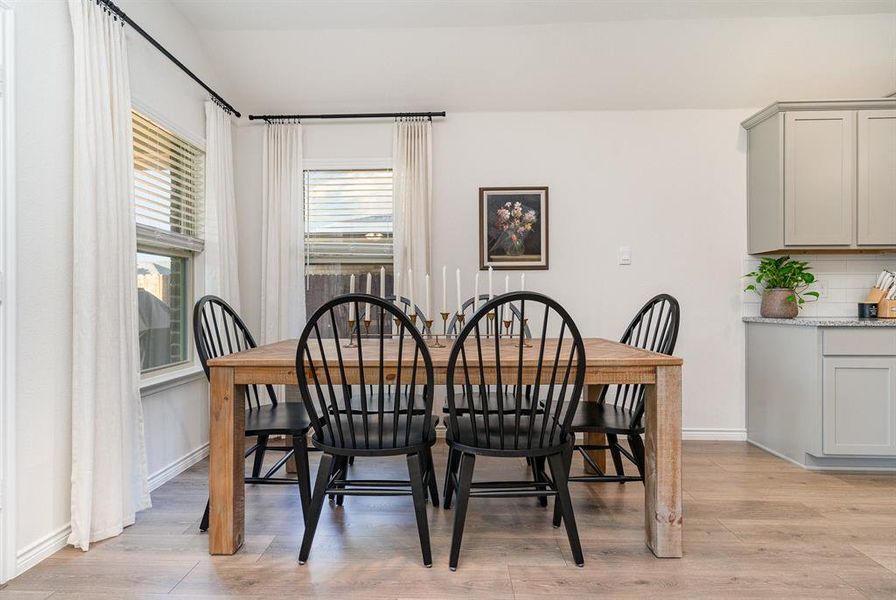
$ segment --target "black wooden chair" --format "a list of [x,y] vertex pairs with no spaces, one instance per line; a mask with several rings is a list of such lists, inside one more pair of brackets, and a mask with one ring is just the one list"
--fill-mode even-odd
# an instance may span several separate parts
[[[580,402],[571,430],[578,433],[602,433],[606,435],[607,444],[577,444],[576,448],[596,474],[571,476],[569,481],[584,482],[609,482],[644,481],[644,446],[641,436],[644,431],[643,421],[646,386],[639,384],[607,386],[602,389],[597,402]],[[667,294],[660,294],[649,300],[638,312],[626,329],[620,341],[626,344],[659,353],[671,355],[674,351],[679,329],[680,315],[679,304],[675,298]],[[617,474],[611,475],[603,472],[588,454],[588,450],[609,450]],[[638,475],[625,475],[623,457],[635,465]],[[619,441],[620,435],[627,438],[629,449],[625,448]]]
[[[251,477],[245,477],[245,484],[298,484],[303,516],[307,516],[310,502],[310,482],[306,435],[311,425],[305,406],[299,403],[279,403],[272,385],[248,385],[246,393],[247,405],[245,427],[245,436],[256,436],[256,443],[245,451],[246,458],[254,454]],[[210,374],[208,364],[210,359],[256,347],[256,343],[250,331],[236,312],[223,299],[207,294],[196,303],[193,313],[194,338],[201,363],[208,378]],[[297,479],[274,476],[293,455],[296,459]],[[261,472],[266,451],[284,452],[283,456],[263,474]],[[271,435],[292,435],[292,446],[272,446],[267,443]],[[200,531],[207,531],[209,523],[209,507],[208,502],[200,526]],[[271,404],[261,404],[266,398]]]
[[[574,442],[569,426],[582,390],[585,372],[584,344],[575,324],[563,307],[545,295],[529,292],[517,292],[496,297],[477,311],[463,328],[449,355],[446,380],[449,409],[446,438],[450,451],[460,458],[449,469],[449,492],[445,499],[446,509],[450,506],[451,493],[456,487],[457,501],[449,567],[456,571],[468,503],[470,497],[556,497],[554,524],[558,528],[562,517],[576,564],[582,567],[584,563],[567,482]],[[538,465],[543,458],[550,465],[551,477],[542,470],[535,481],[472,482],[476,456],[511,458],[525,457]],[[487,320],[494,321],[510,303],[518,304],[521,319],[528,319],[542,335],[528,347],[524,329],[518,328],[516,336],[502,338],[483,334]],[[470,410],[459,412],[457,385],[463,389],[463,399]],[[535,374],[531,385],[523,385],[523,366]],[[505,397],[505,383],[512,385],[510,397]]]
[[[436,420],[432,415],[434,376],[431,358],[421,334],[406,315],[390,302],[370,295],[349,294],[327,302],[310,317],[297,346],[296,368],[301,396],[313,423],[312,445],[323,451],[299,554],[299,563],[304,564],[308,558],[325,497],[334,494],[339,501],[344,495],[412,495],[424,563],[428,568],[432,563],[425,502],[428,493],[436,507],[439,501],[430,450],[436,439],[435,428]],[[410,481],[347,479],[347,466],[351,457],[382,457],[406,456]],[[372,323],[369,332],[359,335],[357,327],[350,337],[339,333],[348,330],[337,323],[347,322],[349,304],[354,304],[356,314],[361,314],[363,304],[370,304]],[[335,336],[328,339],[322,337],[320,323],[329,323]],[[347,382],[347,368],[358,377],[356,386]],[[386,331],[396,318],[398,324],[394,335]],[[355,368],[345,366],[348,358],[358,361]],[[387,370],[384,363],[388,361],[395,364]]]
[[[497,331],[508,337],[517,335],[521,325],[525,338],[531,339],[531,333],[527,322],[523,322],[523,318],[518,307],[513,302],[498,307],[499,314],[493,319],[487,319],[485,336],[493,335]],[[462,320],[456,312],[449,320],[447,326],[447,332],[453,335],[457,335],[463,327],[464,323],[474,315],[476,305],[474,297],[469,297],[461,306]],[[449,494],[449,475],[459,459],[459,453],[449,449],[449,458],[443,488],[443,496],[447,498]],[[456,398],[456,411],[463,413],[470,409],[466,402],[463,388],[460,389],[460,397]],[[489,294],[480,294],[478,298],[478,306],[483,306],[489,299]],[[503,392],[503,398],[513,397],[512,391],[506,383]],[[527,463],[533,468],[533,475],[537,476],[536,465],[531,459],[527,459]],[[528,409],[527,403],[532,394],[526,393],[524,397],[524,410]],[[442,408],[443,415],[447,415],[450,411],[446,400]],[[493,396],[489,408],[492,412],[496,412],[495,399]],[[547,497],[543,496],[538,499],[543,506],[547,506]],[[499,324],[496,330],[495,323]]]

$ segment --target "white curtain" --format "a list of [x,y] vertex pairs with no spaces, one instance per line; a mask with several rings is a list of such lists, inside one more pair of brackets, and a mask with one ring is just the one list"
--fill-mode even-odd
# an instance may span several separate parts
[[263,155],[262,240],[262,294],[261,315],[263,344],[298,337],[305,323],[305,299],[303,286],[304,268],[303,169],[302,144],[302,127],[299,123],[265,124]]
[[87,551],[89,543],[117,535],[135,520],[135,512],[150,506],[139,382],[139,363],[136,274],[136,237],[133,193],[131,107],[126,42],[121,20],[115,20],[93,0],[69,0],[74,50],[73,285],[71,534],[68,543]]
[[397,120],[394,125],[393,134],[394,252],[394,272],[405,274],[409,268],[415,271],[415,281],[423,282],[423,274],[430,272],[431,211],[432,197],[432,124],[429,119],[412,118]]
[[220,296],[239,313],[240,309],[238,266],[238,232],[234,186],[231,120],[229,114],[214,102],[208,100],[205,104],[206,124],[205,246],[205,293]]

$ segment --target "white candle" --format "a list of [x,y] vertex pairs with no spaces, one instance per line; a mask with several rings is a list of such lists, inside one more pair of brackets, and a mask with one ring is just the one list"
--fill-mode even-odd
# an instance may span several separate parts
[[385,271],[384,267],[381,267],[380,272],[380,290],[379,294],[382,299],[385,299]]
[[489,300],[492,300],[494,298],[493,289],[493,268],[490,266],[488,270],[488,290]]
[[525,291],[525,274],[521,274],[520,285],[520,292]]
[[478,310],[479,292],[479,281],[480,273],[476,271],[474,279],[474,294],[473,308],[474,314]]
[[[349,303],[349,321],[355,321],[355,304],[353,301]],[[349,293],[354,295],[355,291],[355,276],[353,273],[350,278],[350,288]]]
[[395,271],[394,275],[393,292],[395,299],[395,304],[400,307],[401,301],[401,271]]
[[[366,294],[369,295],[371,294],[372,284],[372,274],[368,271],[366,279]],[[371,320],[371,315],[370,310],[371,306],[368,302],[365,305],[365,309],[364,320]]]
[[427,273],[425,276],[425,310],[426,316],[431,318],[432,313],[431,306],[431,298],[430,287],[431,289],[430,280],[430,275]]
[[442,272],[442,299],[441,312],[448,313],[447,296],[447,266],[443,265]]
[[459,267],[456,270],[456,286],[457,314],[462,314],[462,307],[461,284],[461,273]]
[[505,275],[505,294],[509,293],[510,289],[510,285],[509,280],[510,280],[509,275]]
[[414,287],[413,273],[412,269],[408,269],[407,288],[408,286],[408,296],[410,303],[410,314],[416,314],[415,292]]

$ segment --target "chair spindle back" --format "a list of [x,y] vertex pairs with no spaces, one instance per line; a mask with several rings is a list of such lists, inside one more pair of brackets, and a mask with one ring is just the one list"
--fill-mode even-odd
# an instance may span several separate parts
[[[585,353],[583,341],[575,323],[564,308],[549,297],[533,292],[514,292],[497,297],[483,305],[463,327],[450,353],[447,370],[449,425],[456,440],[467,438],[472,445],[499,450],[521,450],[563,444],[582,391],[585,372]],[[498,336],[485,334],[487,327],[503,315],[512,314],[511,304],[519,313],[519,321],[524,327],[517,327],[514,335]],[[531,323],[540,336],[534,339],[526,337],[526,326]],[[459,407],[461,400],[470,410]],[[454,389],[461,386],[461,394]]]
[[[316,438],[323,444],[336,448],[373,449],[406,447],[421,443],[430,436],[434,381],[432,361],[422,335],[407,316],[390,301],[367,294],[347,294],[325,303],[308,320],[297,347],[296,368],[301,395],[312,422]],[[371,326],[366,330],[355,324],[351,339],[340,336],[337,322],[346,321],[353,315],[370,315]],[[333,337],[322,337],[323,323],[329,324]]]
[[[195,304],[193,314],[194,337],[201,363],[207,377],[210,378],[210,371],[207,364],[210,359],[253,348],[257,345],[250,331],[234,309],[221,298],[213,295],[206,295]],[[272,385],[247,385],[246,400],[249,409],[258,408],[265,397],[263,387],[271,403],[277,405],[277,398]]]

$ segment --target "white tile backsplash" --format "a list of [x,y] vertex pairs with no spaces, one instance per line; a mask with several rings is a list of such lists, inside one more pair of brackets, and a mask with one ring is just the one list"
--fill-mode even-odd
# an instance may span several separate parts
[[[823,293],[817,302],[806,302],[800,312],[802,316],[832,317],[837,316],[856,316],[857,312],[856,304],[864,299],[882,269],[896,270],[896,254],[847,256],[841,255],[797,255],[793,257],[808,261],[812,265],[812,270],[823,289]],[[743,316],[758,316],[759,312],[760,296],[751,292],[743,292]],[[744,260],[744,273],[752,271],[759,264],[758,257],[748,256]],[[747,284],[746,278],[742,287]]]

